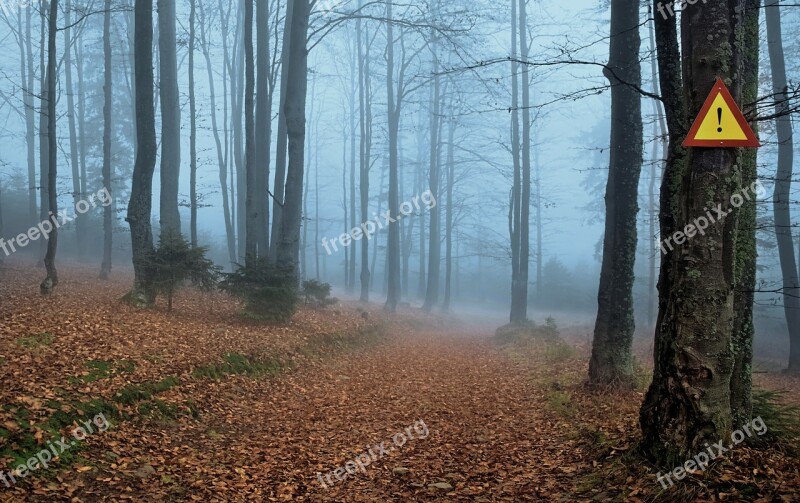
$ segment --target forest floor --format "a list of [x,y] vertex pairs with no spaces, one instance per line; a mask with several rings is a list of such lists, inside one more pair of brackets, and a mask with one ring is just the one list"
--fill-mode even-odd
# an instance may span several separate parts
[[[585,334],[562,329],[566,343],[498,345],[491,330],[471,328],[451,318],[424,315],[413,309],[389,318],[373,305],[367,317],[356,304],[344,304],[322,311],[304,309],[286,326],[257,326],[238,317],[236,303],[220,295],[180,294],[171,313],[162,307],[139,311],[119,302],[131,281],[120,272],[113,282],[98,282],[92,269],[62,267],[62,281],[52,298],[44,299],[37,294],[41,271],[16,262],[0,269],[0,471],[5,473],[48,447],[47,441],[65,436],[66,449],[46,468],[33,462],[34,471],[7,489],[0,481],[0,501],[329,501],[334,502],[413,501],[800,501],[800,463],[788,441],[765,447],[738,446],[703,472],[695,472],[665,491],[656,480],[656,471],[637,453],[637,415],[647,380],[647,369],[642,369],[642,385],[627,393],[596,393],[584,388],[588,350]],[[777,374],[756,374],[760,388],[787,391],[782,400],[800,403],[800,379]],[[73,426],[101,415],[106,419],[73,446]],[[647,346],[638,348],[646,362]]]

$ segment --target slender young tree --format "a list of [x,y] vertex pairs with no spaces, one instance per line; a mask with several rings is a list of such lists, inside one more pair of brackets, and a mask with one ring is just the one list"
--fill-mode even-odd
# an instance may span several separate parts
[[[110,36],[111,18],[111,0],[105,0],[104,7],[103,40],[104,62],[104,94],[103,117],[103,163],[102,172],[104,188],[113,196],[111,155],[113,126],[112,122],[113,92],[111,34]],[[113,216],[113,204],[108,204],[103,211],[103,257],[100,274],[100,279],[108,280],[112,269]]]
[[245,239],[246,243],[245,250],[245,260],[248,264],[258,258],[257,241],[258,234],[257,227],[257,220],[258,216],[256,198],[256,191],[257,177],[254,111],[255,71],[253,36],[253,22],[254,12],[252,0],[244,0],[244,37],[245,93],[244,97],[245,143],[246,194],[245,198],[246,226]]
[[192,246],[196,247],[198,243],[197,230],[198,205],[197,182],[197,115],[195,81],[195,56],[196,34],[196,0],[190,0],[189,33],[189,44],[188,48],[189,56],[189,94],[190,116],[190,237]]
[[606,221],[597,315],[589,373],[590,384],[597,386],[631,386],[633,378],[633,359],[631,351],[635,324],[633,302],[634,267],[637,245],[638,189],[643,157],[643,135],[641,97],[634,86],[641,87],[641,67],[639,56],[641,41],[638,28],[639,22],[639,0],[611,0],[610,60],[605,73],[611,84],[611,139],[609,172],[606,193]]
[[[57,61],[56,46],[58,10],[58,0],[51,0],[48,19],[47,79],[48,97],[47,102],[48,150],[47,148],[48,164],[47,207],[49,215],[48,219],[52,222],[57,219],[56,215],[58,214],[57,179],[56,95]],[[53,225],[51,231],[47,232],[47,250],[44,261],[47,274],[40,286],[41,294],[49,295],[58,284],[58,274],[55,261],[58,243],[58,225]]]
[[[441,66],[439,56],[439,36],[435,29],[432,29],[432,40],[431,45],[433,73],[433,109],[431,114],[429,188],[434,199],[439,201],[440,176],[440,143],[441,133],[440,129],[441,95],[441,78],[438,72]],[[425,299],[423,309],[429,313],[439,302],[441,259],[441,249],[440,228],[441,214],[437,208],[430,212],[430,217],[428,253],[428,272]]]
[[[72,0],[66,0],[64,4],[64,61],[65,87],[67,98],[67,113],[69,133],[70,157],[73,191],[72,190],[73,204],[77,205],[82,198],[85,191],[82,185],[80,166],[76,117],[75,90],[73,85],[72,36]],[[77,219],[75,223],[77,248],[79,261],[84,259],[86,239],[86,232],[85,219]]]

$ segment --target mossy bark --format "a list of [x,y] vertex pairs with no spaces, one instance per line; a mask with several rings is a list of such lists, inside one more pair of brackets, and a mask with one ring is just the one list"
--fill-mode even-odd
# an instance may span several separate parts
[[[737,149],[691,149],[684,154],[678,150],[679,138],[686,133],[682,112],[696,116],[718,77],[727,83],[734,97],[741,102],[744,77],[741,71],[742,53],[736,50],[738,31],[734,5],[721,2],[686,6],[682,14],[682,46],[683,100],[676,91],[681,85],[677,70],[666,58],[678,55],[676,28],[674,21],[656,19],[663,94],[667,105],[671,137],[670,159],[662,186],[662,238],[673,238],[671,248],[663,259],[660,286],[660,309],[656,337],[654,378],[641,411],[640,420],[644,435],[644,448],[651,456],[661,461],[672,458],[682,459],[729,435],[732,427],[730,389],[734,360],[732,345],[737,222],[731,199],[741,188]],[[708,212],[719,205],[726,214],[702,233],[689,231],[688,226],[708,217]],[[673,235],[685,229],[691,237]]]
[[[752,420],[752,366],[754,329],[753,318],[754,293],[756,285],[756,272],[757,258],[756,235],[757,216],[756,197],[752,196],[738,209],[738,224],[735,266],[734,323],[732,339],[734,354],[734,367],[731,382],[731,410],[734,428],[738,429]],[[756,103],[758,96],[759,42],[760,0],[747,0],[741,20],[742,28],[737,43],[737,50],[742,52],[743,74],[743,103]],[[757,166],[757,149],[742,150],[740,159],[742,187],[746,189],[754,186],[758,179]],[[755,111],[746,109],[745,113],[749,115],[751,119],[755,117]]]

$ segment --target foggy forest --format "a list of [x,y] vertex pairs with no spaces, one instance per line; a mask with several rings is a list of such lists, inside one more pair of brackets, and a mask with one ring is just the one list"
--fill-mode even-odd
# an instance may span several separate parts
[[800,140],[800,4],[791,0],[502,0],[0,0],[0,478],[0,502],[162,501],[469,502],[579,501],[688,502],[699,501],[800,502]]

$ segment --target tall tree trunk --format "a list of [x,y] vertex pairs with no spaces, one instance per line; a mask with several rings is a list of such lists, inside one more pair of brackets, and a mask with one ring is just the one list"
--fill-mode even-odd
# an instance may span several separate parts
[[[519,226],[517,230],[518,247],[518,257],[517,273],[512,281],[512,306],[511,321],[518,323],[527,321],[530,244],[530,208],[531,186],[531,130],[530,107],[530,81],[529,68],[527,64],[523,64],[521,77],[522,83],[522,127],[521,150],[521,184],[516,196],[520,197],[518,206],[519,210]],[[522,60],[527,62],[529,50],[528,41],[527,4],[526,0],[519,0],[519,30],[520,52]]]
[[778,140],[778,163],[773,200],[775,226],[783,283],[783,301],[790,341],[789,371],[800,372],[800,280],[793,242],[790,203],[790,196],[793,172],[794,148],[791,117],[789,112],[790,106],[783,45],[780,7],[776,0],[766,0],[766,14],[769,52],[772,75],[772,87],[776,102],[775,108],[777,116],[776,125]]
[[[392,216],[399,216],[400,212],[399,189],[399,171],[398,142],[402,93],[402,81],[398,86],[398,97],[395,96],[394,74],[395,70],[393,16],[392,6],[393,0],[386,0],[387,36],[387,104],[389,151],[389,173],[388,210]],[[395,312],[401,299],[400,226],[396,223],[389,224],[387,248],[387,300],[384,308],[390,312]]]
[[[104,7],[103,39],[104,61],[104,95],[103,118],[103,165],[102,169],[103,185],[108,192],[113,195],[111,157],[113,92],[112,65],[112,54],[110,34],[111,18],[111,0],[105,0]],[[100,279],[108,280],[112,269],[113,216],[113,203],[104,207],[103,212],[103,257],[100,274]]]
[[290,66],[287,77],[287,89],[285,109],[288,143],[288,161],[285,191],[285,203],[281,219],[281,240],[279,244],[277,265],[291,272],[297,278],[300,232],[302,213],[302,198],[304,174],[304,148],[306,128],[306,108],[308,68],[308,56],[307,43],[310,9],[309,0],[290,0],[294,10],[291,19],[290,48],[288,61],[283,61]]
[[232,124],[231,129],[232,153],[234,160],[235,172],[231,171],[231,179],[232,200],[235,206],[235,219],[237,230],[237,238],[238,262],[246,257],[246,170],[245,165],[243,119],[244,113],[244,76],[245,72],[244,53],[243,20],[243,0],[236,2],[237,9],[236,13],[237,26],[234,36],[235,40],[232,50],[231,78],[232,110],[231,118]]
[[510,323],[523,323],[526,319],[524,312],[526,307],[521,304],[522,299],[519,292],[521,249],[521,209],[522,191],[520,129],[519,108],[519,64],[517,59],[519,44],[518,29],[519,31],[518,14],[519,2],[512,0],[511,28],[512,46],[511,63],[512,83],[511,116],[512,120],[511,129],[511,144],[513,176],[513,184],[510,201],[509,225],[512,263],[512,278]]
[[639,1],[612,0],[610,58],[606,72],[612,87],[612,102],[610,163],[606,197],[606,219],[603,258],[598,299],[598,308],[589,373],[590,384],[597,386],[631,386],[633,382],[632,340],[635,328],[633,298],[634,271],[637,243],[638,189],[643,157],[643,136],[641,96],[632,86],[641,86],[641,67],[639,56],[641,42],[639,34]]
[[274,191],[273,195],[272,228],[270,257],[273,262],[278,260],[278,245],[282,240],[281,234],[283,227],[281,222],[285,197],[285,191],[287,164],[287,133],[286,104],[288,89],[289,67],[288,63],[291,53],[291,30],[293,21],[295,2],[291,0],[287,2],[281,59],[281,81],[279,103],[275,172]]
[[254,112],[255,77],[253,35],[253,0],[244,0],[244,48],[245,82],[244,100],[245,106],[244,114],[245,124],[245,158],[246,184],[245,209],[246,215],[245,258],[246,264],[258,259],[257,240],[257,221],[258,215],[256,205],[256,193],[257,177]]
[[135,0],[135,68],[137,149],[132,181],[131,196],[126,217],[131,229],[131,243],[135,278],[130,300],[136,305],[147,306],[153,304],[154,296],[146,259],[153,249],[153,239],[151,226],[152,194],[152,185],[157,153],[155,126],[153,62],[153,21],[152,16],[153,0]]
[[51,231],[47,233],[47,251],[44,260],[47,275],[40,286],[41,294],[49,295],[58,284],[58,273],[55,264],[58,240],[58,226],[54,221],[58,221],[57,188],[56,184],[57,180],[56,93],[57,65],[56,42],[57,32],[58,0],[51,0],[48,21],[47,77],[48,98],[47,103],[48,150],[47,148],[48,162],[47,206],[50,221],[54,223]]
[[257,46],[257,76],[255,128],[255,153],[256,189],[254,193],[256,241],[258,256],[268,257],[269,251],[269,201],[268,197],[270,166],[271,118],[271,96],[269,83],[271,76],[269,64],[270,40],[269,11],[270,5],[268,0],[257,1],[256,8]]
[[[657,122],[654,126],[654,140],[649,177],[648,204],[649,218],[649,241],[651,245],[649,250],[648,279],[648,327],[654,327],[657,305],[657,258],[660,252],[656,228],[659,209],[656,194],[657,180],[659,176],[663,176],[669,145],[667,126],[662,103],[653,99],[653,109]],[[651,71],[653,86],[653,93],[658,95],[658,69],[657,50],[655,38],[655,27],[651,24],[649,32],[650,50],[652,54],[651,59]]]
[[445,291],[442,309],[446,312],[450,310],[452,298],[453,266],[453,237],[454,215],[454,200],[455,170],[454,147],[456,123],[454,117],[448,121],[447,180],[447,203],[445,229],[446,253],[445,264]]
[[[440,63],[439,56],[439,46],[438,33],[432,32],[433,40],[431,44],[433,64],[433,108],[431,116],[430,166],[429,177],[430,182],[429,189],[434,199],[439,201],[440,175],[440,160],[439,156],[440,146],[441,80],[439,74]],[[423,308],[426,312],[430,312],[439,302],[441,257],[440,222],[441,212],[436,207],[430,214],[430,218],[428,254],[428,271],[425,300]]]
[[[734,319],[732,336],[734,352],[734,365],[731,381],[731,408],[734,429],[741,428],[752,421],[752,367],[754,326],[753,319],[754,293],[756,288],[757,258],[756,232],[757,226],[757,206],[756,195],[744,201],[738,211],[738,222],[736,242],[734,312]],[[754,103],[758,101],[759,79],[759,42],[760,0],[746,0],[745,9],[741,18],[744,35],[743,48],[743,103]],[[742,187],[755,187],[758,179],[757,166],[758,149],[747,149],[740,152],[741,156],[737,163],[741,166]],[[755,110],[747,110],[751,115],[755,119]],[[753,121],[750,125],[757,131]]]
[[181,156],[180,137],[181,115],[177,73],[176,36],[176,9],[175,0],[158,0],[158,22],[159,36],[158,41],[160,77],[160,93],[162,120],[161,155],[160,176],[161,180],[160,195],[160,223],[162,235],[169,232],[181,233],[181,229],[178,199]]
[[[32,225],[37,219],[37,213],[38,207],[36,197],[36,163],[35,114],[33,102],[34,78],[31,32],[32,9],[20,6],[20,11],[25,10],[25,35],[21,42],[21,74],[25,80],[25,91],[23,95],[23,103],[25,110],[27,159],[28,175],[28,218]],[[21,21],[23,15],[19,14],[18,18],[20,25],[18,30],[22,33]]]
[[[728,438],[732,429],[730,385],[734,359],[732,343],[737,215],[730,212],[722,221],[709,225],[704,234],[674,239],[674,233],[707,217],[707,209],[721,204],[723,212],[732,210],[731,196],[740,189],[736,174],[737,150],[718,148],[691,148],[686,154],[685,161],[673,151],[662,185],[662,238],[672,238],[670,250],[663,259],[660,287],[660,309],[656,335],[654,377],[639,416],[644,435],[644,449],[656,460],[683,459],[703,450],[705,444]],[[737,32],[735,5],[726,2],[687,6],[682,15],[684,89],[682,101],[675,93],[679,89],[676,24],[656,16],[662,95],[665,101],[671,138],[671,149],[678,149],[679,136],[687,134],[680,110],[685,109],[692,117],[698,113],[718,76],[727,82],[734,97],[741,102],[743,88],[741,34]]]
[[[362,40],[369,40],[368,36],[364,37],[361,17],[357,21],[357,45],[359,76],[359,103],[360,125],[360,175],[359,179],[360,199],[360,214],[362,222],[366,222],[368,218],[369,192],[370,145],[371,139],[370,131],[371,127],[371,121],[367,110],[369,106],[368,88],[370,78],[368,67],[369,54],[365,55]],[[361,245],[360,302],[369,302],[370,278],[369,249],[369,239],[361,239]],[[359,0],[359,8],[363,7],[363,0]]]
[[[190,0],[189,39],[189,93],[190,115],[190,237],[192,246],[196,247],[198,243],[197,228],[198,206],[197,183],[197,125],[196,114],[195,67],[196,19],[196,0]],[[216,109],[211,111],[216,114]]]
[[[359,51],[351,51],[350,68],[351,81],[350,96],[350,175],[349,183],[350,189],[350,224],[345,226],[345,233],[356,226],[356,141],[357,136],[356,129],[356,107],[357,91],[360,87],[360,73],[357,73],[356,67],[360,60]],[[356,277],[356,251],[355,247],[348,247],[349,255],[349,271],[347,279],[347,292],[351,294],[355,293]],[[355,82],[358,78],[358,84]]]
[[[39,140],[40,174],[39,180],[40,200],[39,208],[40,212],[40,221],[45,221],[49,219],[49,158],[49,119],[47,111],[49,100],[49,77],[47,72],[45,47],[47,46],[48,25],[47,16],[49,9],[49,1],[45,0],[40,11],[40,61],[40,87]],[[43,261],[48,245],[47,240],[43,239],[40,242],[40,250],[42,261],[39,265],[44,265]]]

